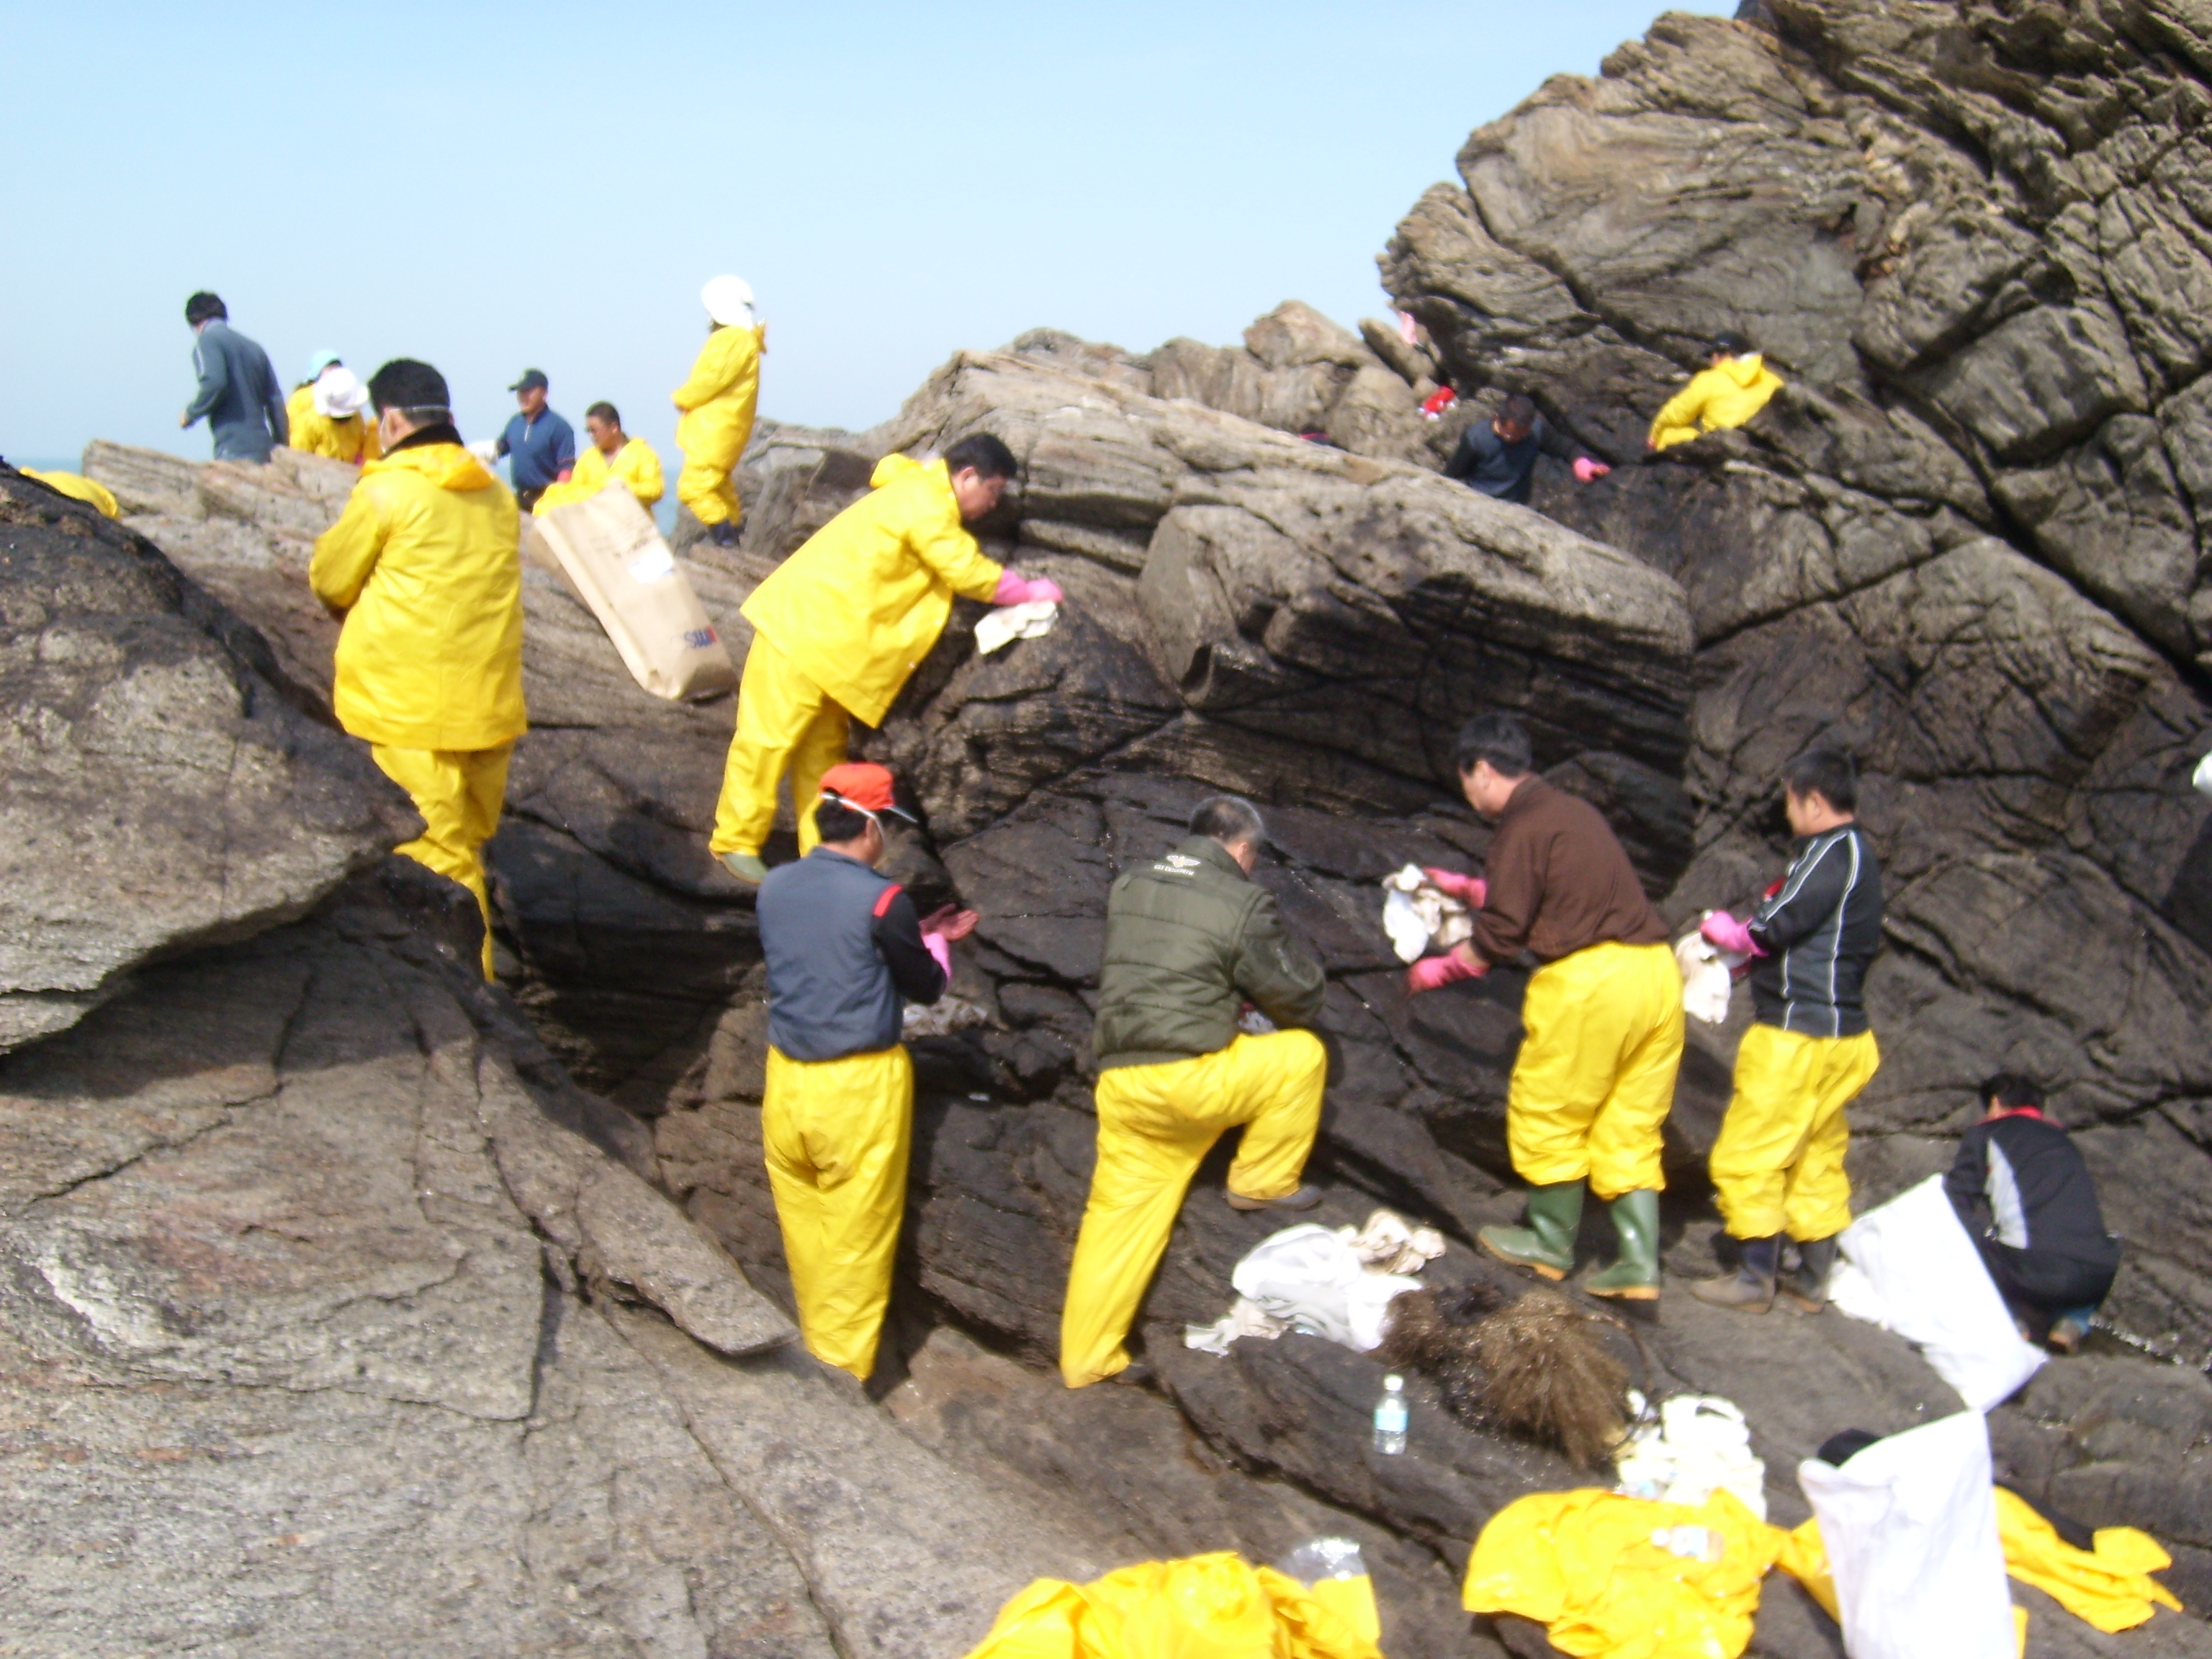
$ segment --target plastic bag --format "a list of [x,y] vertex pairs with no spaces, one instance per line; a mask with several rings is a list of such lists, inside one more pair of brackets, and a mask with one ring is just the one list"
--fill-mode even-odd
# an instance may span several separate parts
[[[1615,1461],[1620,1491],[1625,1494],[1692,1507],[1701,1505],[1717,1491],[1727,1491],[1762,1522],[1766,1516],[1764,1463],[1750,1449],[1749,1431],[1741,1410],[1720,1396],[1684,1395],[1670,1399],[1636,1429]],[[1631,1394],[1631,1406],[1641,1418],[1647,1409],[1641,1395]]]

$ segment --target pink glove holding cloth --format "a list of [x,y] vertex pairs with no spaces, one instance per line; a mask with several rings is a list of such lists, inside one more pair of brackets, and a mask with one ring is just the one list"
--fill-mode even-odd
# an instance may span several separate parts
[[1409,994],[1417,995],[1467,979],[1479,978],[1488,972],[1488,964],[1462,945],[1442,955],[1424,958],[1407,970],[1407,985]]
[[1577,481],[1586,484],[1609,475],[1611,466],[1587,456],[1577,458],[1572,464],[1572,470]]
[[1747,924],[1738,920],[1727,911],[1715,911],[1707,915],[1702,924],[1700,931],[1705,939],[1720,951],[1746,957],[1764,955],[1749,933]]
[[1423,874],[1438,890],[1468,905],[1471,909],[1480,910],[1486,902],[1486,883],[1483,878],[1468,876],[1439,867],[1423,867]]
[[1010,568],[1002,570],[993,599],[993,605],[1002,607],[1037,601],[1062,602],[1064,594],[1056,583],[1047,578],[1028,579]]

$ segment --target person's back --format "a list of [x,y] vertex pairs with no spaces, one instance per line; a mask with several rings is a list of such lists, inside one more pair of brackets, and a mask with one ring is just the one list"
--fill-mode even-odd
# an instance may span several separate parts
[[794,1060],[824,1061],[890,1048],[901,1040],[903,1002],[934,1003],[944,985],[926,954],[915,960],[898,948],[899,930],[888,915],[902,888],[866,863],[818,845],[807,857],[772,870],[759,888],[757,915],[769,981],[770,1042]]
[[289,428],[283,392],[268,356],[257,343],[229,327],[226,311],[217,297],[203,292],[187,302],[186,320],[196,331],[193,360],[199,383],[196,395],[185,411],[182,425],[187,428],[204,417],[210,422],[215,459],[266,462],[273,447],[288,441]]
[[1766,363],[1763,354],[1753,350],[1739,334],[1724,333],[1717,338],[1709,355],[1708,367],[1697,374],[1655,416],[1647,441],[1649,448],[1661,450],[1691,441],[1708,432],[1741,427],[1759,413],[1785,383]]

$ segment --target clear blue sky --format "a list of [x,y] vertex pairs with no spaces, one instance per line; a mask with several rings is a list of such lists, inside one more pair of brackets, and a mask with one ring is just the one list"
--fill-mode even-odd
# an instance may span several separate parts
[[774,418],[860,428],[884,417],[946,356],[1044,324],[1143,350],[1179,333],[1223,343],[1284,297],[1300,297],[1348,324],[1384,307],[1373,261],[1399,217],[1451,164],[1466,135],[1559,72],[1586,73],[1662,9],[1650,0],[1328,5],[1235,3],[719,5],[668,3],[137,5],[16,0],[0,58],[0,143],[15,188],[0,283],[0,454],[68,456],[94,434],[206,455],[206,428],[175,429],[192,389],[182,301],[200,286],[216,289],[289,385],[325,344],[363,374],[392,355],[428,357],[452,380],[465,435],[490,435],[513,406],[504,388],[526,365],[544,368],[564,413],[611,397],[636,432],[673,453],[668,402],[704,331],[699,285],[726,269],[751,281],[770,330],[762,410]]

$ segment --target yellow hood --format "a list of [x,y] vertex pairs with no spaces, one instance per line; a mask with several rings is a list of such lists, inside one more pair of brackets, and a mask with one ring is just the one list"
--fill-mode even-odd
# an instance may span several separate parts
[[919,462],[902,453],[895,453],[887,456],[876,465],[870,480],[871,487],[878,489],[899,478],[933,471],[949,488],[949,478],[945,464],[942,460],[926,464]]
[[1753,353],[1730,358],[1717,366],[1717,371],[1747,391],[1755,385],[1765,370],[1763,354]]
[[416,472],[443,489],[465,492],[488,488],[497,481],[472,453],[459,444],[435,443],[403,449],[363,465],[364,477],[380,471],[403,470]]

